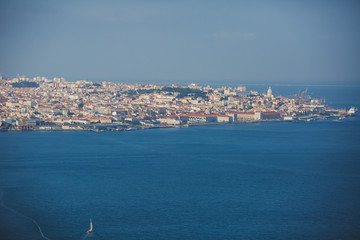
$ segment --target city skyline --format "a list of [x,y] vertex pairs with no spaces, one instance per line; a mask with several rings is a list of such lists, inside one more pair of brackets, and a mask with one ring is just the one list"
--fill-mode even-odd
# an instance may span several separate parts
[[171,86],[147,84],[129,84],[108,82],[96,83],[85,81],[68,82],[63,78],[49,79],[45,77],[36,77],[32,79],[21,76],[21,78],[5,79],[0,78],[0,130],[57,130],[115,131],[167,127],[174,127],[209,124],[239,123],[263,121],[310,121],[318,119],[334,118],[343,119],[356,113],[357,108],[353,107],[347,111],[346,109],[334,109],[327,106],[324,98],[316,99],[309,96],[307,88],[304,92],[299,91],[294,97],[284,97],[279,94],[274,95],[270,86],[263,94],[245,87],[245,86],[213,88],[209,86],[202,87],[192,83],[186,87],[173,84]]
[[0,29],[2,33],[0,48],[0,76],[14,76],[19,73],[29,76],[62,76],[71,81],[81,80],[135,83],[188,84],[192,82],[218,84],[235,83],[262,83],[266,84],[283,83],[358,84],[360,79],[360,50],[357,45],[360,40],[360,31],[356,26],[360,19],[360,3],[353,1],[284,2],[280,1],[269,3],[258,1],[197,2],[129,1],[116,2],[76,1],[49,2],[45,1],[2,1],[0,9]]

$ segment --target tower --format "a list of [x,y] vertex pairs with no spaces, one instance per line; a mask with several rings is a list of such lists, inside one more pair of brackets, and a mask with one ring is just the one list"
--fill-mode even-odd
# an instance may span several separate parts
[[270,86],[269,87],[268,91],[267,89],[267,93],[266,97],[271,98],[273,97],[272,90]]

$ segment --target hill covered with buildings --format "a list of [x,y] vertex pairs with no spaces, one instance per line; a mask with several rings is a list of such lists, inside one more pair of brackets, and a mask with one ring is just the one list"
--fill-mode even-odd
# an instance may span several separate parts
[[97,82],[83,81],[69,82],[62,78],[49,79],[44,77],[25,78],[27,77],[5,78],[0,77],[0,126],[2,130],[115,130],[138,129],[168,126],[187,126],[191,125],[225,123],[278,120],[308,120],[316,118],[337,117],[345,117],[349,113],[345,110],[332,109],[324,105],[321,100],[311,98],[304,93],[293,98],[274,96],[270,87],[266,93],[262,94],[255,91],[247,90],[243,85],[236,88],[227,87],[213,88],[209,86],[203,87],[193,84],[187,86],[173,85],[169,86],[148,84],[128,84],[108,82]]

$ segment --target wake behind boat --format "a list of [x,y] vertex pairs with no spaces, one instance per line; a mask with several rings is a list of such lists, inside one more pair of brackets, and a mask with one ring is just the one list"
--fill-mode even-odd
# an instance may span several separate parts
[[90,229],[88,230],[88,234],[89,233],[93,232],[93,226],[91,218],[90,219]]

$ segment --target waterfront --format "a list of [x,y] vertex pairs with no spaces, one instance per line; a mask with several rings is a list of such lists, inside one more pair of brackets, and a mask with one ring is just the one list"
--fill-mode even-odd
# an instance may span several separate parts
[[28,218],[35,219],[48,239],[83,239],[92,217],[97,235],[92,238],[113,239],[305,239],[356,239],[360,234],[357,227],[360,220],[359,212],[360,188],[359,137],[360,123],[357,116],[342,122],[324,121],[310,122],[276,122],[197,127],[176,129],[153,129],[145,131],[91,133],[87,132],[1,132],[1,182],[2,204],[22,215],[16,214],[2,207],[1,212],[8,218],[0,220],[3,234],[22,238],[41,239],[38,229]]
[[[357,111],[356,107],[347,110],[342,102],[335,103],[330,101],[330,106],[326,105],[325,95],[331,98],[345,95],[357,97],[359,86],[320,86],[320,92],[324,93],[324,89],[334,91],[320,97],[316,92],[317,86],[311,86],[311,90],[302,90],[300,85],[296,86],[278,85],[274,93],[270,86],[265,90],[263,85],[257,85],[257,91],[251,90],[246,92],[246,87],[240,85],[236,87],[226,86],[218,88],[205,87],[193,84],[187,86],[171,85],[171,87],[164,85],[124,84],[109,82],[95,83],[87,81],[66,82],[61,78],[50,79],[37,77],[31,78],[22,77],[0,80],[0,131],[26,131],[30,130],[51,131],[112,131],[135,130],[164,127],[187,127],[193,125],[200,125],[255,122],[264,121],[309,121],[317,119],[335,118],[344,119]],[[357,100],[350,103],[360,105]],[[280,89],[285,90],[282,94],[278,93]]]

